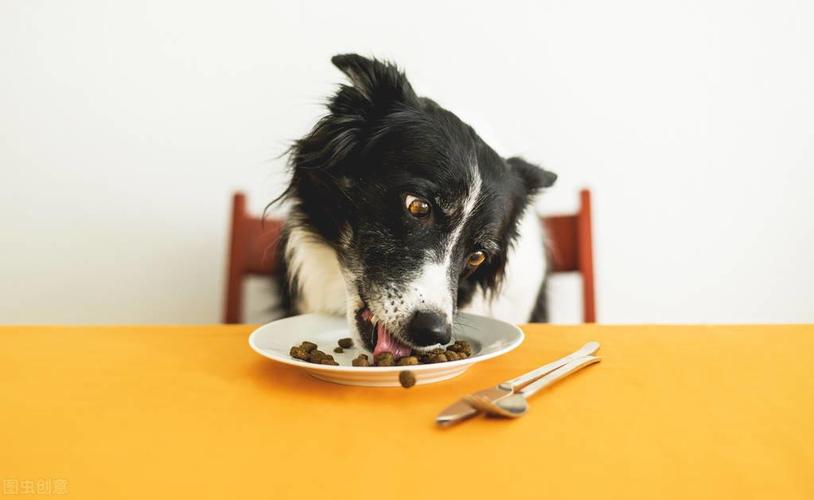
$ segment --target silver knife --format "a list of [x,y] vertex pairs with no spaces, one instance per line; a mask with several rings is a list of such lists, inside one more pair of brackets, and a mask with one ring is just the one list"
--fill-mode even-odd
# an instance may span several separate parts
[[[564,357],[524,374],[494,386],[474,393],[469,396],[485,398],[495,402],[510,396],[550,372],[567,364],[573,360],[593,354],[600,348],[599,343],[592,341],[587,343],[578,350]],[[436,418],[436,423],[441,426],[448,426],[476,415],[479,411],[468,404],[465,400],[461,399],[444,409]]]

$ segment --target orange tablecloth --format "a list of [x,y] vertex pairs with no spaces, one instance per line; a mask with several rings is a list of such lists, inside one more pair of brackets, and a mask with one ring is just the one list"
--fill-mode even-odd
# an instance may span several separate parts
[[[370,498],[710,498],[814,499],[814,326],[526,326],[526,343],[509,355],[477,365],[455,380],[410,389],[345,387],[316,381],[294,367],[277,364],[252,352],[245,342],[252,326],[130,327],[1,327],[0,337],[0,479],[6,491],[49,487],[76,498],[359,498],[375,492]],[[577,348],[587,340],[599,340],[603,360],[535,397],[529,415],[514,421],[476,419],[450,429],[437,429],[432,420],[441,408],[463,394],[520,374]]]

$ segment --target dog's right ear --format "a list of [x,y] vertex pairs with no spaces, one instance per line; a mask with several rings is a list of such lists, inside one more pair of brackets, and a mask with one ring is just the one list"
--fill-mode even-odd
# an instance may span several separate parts
[[512,171],[517,174],[525,187],[529,195],[533,195],[541,190],[552,186],[555,182],[557,178],[556,174],[541,167],[530,163],[519,157],[511,157],[506,160]]
[[[331,61],[339,69],[348,76],[352,83],[353,87],[343,87],[337,94],[332,104],[340,106],[348,103],[352,108],[345,108],[340,111],[363,111],[366,115],[385,113],[391,110],[399,104],[410,105],[417,103],[417,97],[404,73],[394,64],[375,59],[371,59],[355,54],[340,54],[332,57]],[[366,102],[362,104],[356,97],[360,97]]]

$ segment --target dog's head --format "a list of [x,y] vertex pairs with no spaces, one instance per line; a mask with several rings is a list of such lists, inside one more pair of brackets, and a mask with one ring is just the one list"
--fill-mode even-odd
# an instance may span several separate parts
[[405,76],[396,66],[352,54],[334,56],[332,62],[349,77],[352,85],[343,85],[328,103],[329,114],[320,120],[308,135],[294,144],[291,157],[293,176],[289,192],[304,223],[335,249],[344,275],[349,300],[348,315],[360,338],[375,354],[386,349],[398,355],[412,348],[423,349],[450,342],[453,317],[459,305],[469,301],[476,291],[494,292],[499,286],[508,251],[516,234],[516,224],[535,192],[552,184],[557,176],[518,158],[503,159],[478,137],[473,129],[431,100],[417,96]]

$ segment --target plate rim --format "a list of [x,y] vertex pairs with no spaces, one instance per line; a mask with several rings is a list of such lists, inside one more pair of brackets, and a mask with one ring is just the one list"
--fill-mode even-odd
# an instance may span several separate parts
[[498,322],[513,329],[519,336],[506,346],[493,352],[483,355],[478,355],[461,360],[439,363],[402,366],[378,367],[374,366],[362,367],[326,365],[311,363],[291,358],[284,358],[280,356],[272,356],[257,346],[256,341],[260,330],[276,322],[297,317],[316,316],[333,319],[343,319],[342,317],[321,313],[310,313],[291,316],[263,324],[254,329],[249,335],[248,342],[252,350],[264,357],[274,361],[311,370],[339,372],[355,372],[366,371],[372,373],[400,372],[406,369],[422,372],[436,369],[441,365],[446,367],[463,366],[495,358],[512,351],[521,345],[525,339],[525,335],[520,326],[491,317],[464,312],[459,312],[458,315],[480,318]]

